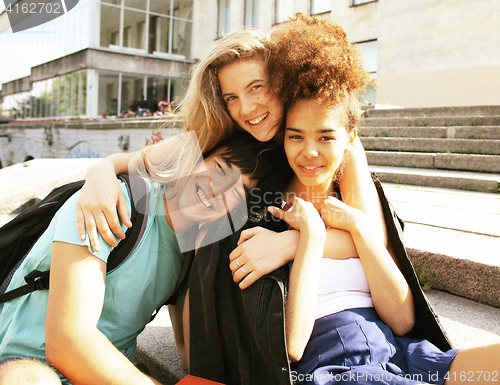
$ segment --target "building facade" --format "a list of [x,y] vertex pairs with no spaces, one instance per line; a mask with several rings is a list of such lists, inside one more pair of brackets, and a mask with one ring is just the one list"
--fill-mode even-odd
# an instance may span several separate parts
[[[1,115],[4,119],[35,119],[53,117],[115,115],[137,110],[137,102],[144,94],[148,111],[158,110],[158,102],[164,97],[169,101],[182,98],[187,84],[190,66],[210,49],[216,39],[225,33],[247,27],[253,27],[268,31],[297,12],[312,14],[339,22],[361,49],[367,69],[377,81],[377,88],[368,90],[362,98],[365,102],[407,107],[426,107],[500,104],[500,95],[497,91],[500,78],[500,2],[496,0],[271,0],[80,0],[76,6],[64,16],[23,32],[13,33],[8,24],[8,13],[2,3],[0,10],[0,52],[9,53],[0,61]],[[31,0],[18,0],[20,4]]]
[[[72,10],[54,20],[27,30],[13,33],[11,28],[5,28],[0,34],[0,50],[8,54],[8,60],[2,60],[0,75],[2,106],[2,117],[10,119],[36,119],[52,117],[95,117],[99,115],[114,115],[137,111],[137,101],[144,95],[148,109],[152,112],[157,111],[160,100],[177,101],[183,97],[186,86],[186,76],[193,60],[193,26],[194,0],[80,0]],[[9,10],[2,9],[0,24],[5,26]],[[19,0],[19,4],[31,2]]]

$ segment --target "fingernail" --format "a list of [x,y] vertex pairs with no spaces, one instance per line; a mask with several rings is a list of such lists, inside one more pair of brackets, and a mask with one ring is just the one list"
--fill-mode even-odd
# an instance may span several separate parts
[[84,241],[85,240],[85,236],[83,235],[78,236],[80,237],[80,240]]

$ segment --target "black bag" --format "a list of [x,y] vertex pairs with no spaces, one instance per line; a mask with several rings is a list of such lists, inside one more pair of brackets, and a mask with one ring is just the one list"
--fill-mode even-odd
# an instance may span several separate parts
[[[27,284],[5,294],[5,291],[17,269],[21,264],[33,246],[49,225],[55,214],[67,200],[83,186],[84,180],[67,184],[54,189],[41,201],[30,207],[0,228],[0,262],[2,267],[0,273],[0,304],[36,290],[49,289],[49,270],[42,272],[34,270],[24,277]],[[134,203],[134,197],[146,197],[147,189],[145,181],[141,178],[124,175],[118,177],[126,184],[131,200],[131,219],[133,226],[126,231],[126,237],[110,254],[107,265],[107,272],[111,271],[122,263],[134,250],[142,234],[147,217],[147,199],[139,199]]]

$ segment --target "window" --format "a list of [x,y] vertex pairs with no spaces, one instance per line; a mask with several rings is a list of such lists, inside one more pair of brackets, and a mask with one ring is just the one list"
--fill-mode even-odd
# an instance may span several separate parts
[[244,8],[245,14],[244,18],[245,22],[245,27],[248,28],[258,28],[258,8],[259,0],[245,0],[245,10]]
[[377,1],[379,0],[351,0],[351,6],[355,6]]
[[100,46],[105,47],[116,46],[120,45],[119,41],[120,19],[120,8],[117,7],[107,6],[103,4],[101,6],[101,21]]
[[[365,69],[368,71],[373,79],[377,79],[378,55],[378,43],[376,39],[372,41],[362,42],[356,44],[359,49],[360,49]],[[375,104],[376,100],[376,91],[370,84],[366,89],[364,95],[361,95],[359,99],[362,103],[369,104]]]
[[293,16],[293,2],[289,0],[275,0],[275,22],[277,23],[281,23],[287,21],[289,17]]
[[167,55],[171,58],[186,59],[191,59],[194,0],[149,0],[149,12],[147,12],[148,0],[122,0],[101,0],[100,46],[113,49],[128,48],[128,51],[139,50],[150,54]]
[[221,36],[228,33],[229,31],[230,15],[229,0],[219,0],[218,3],[219,8],[218,9],[218,36]]
[[328,12],[331,12],[332,8],[332,0],[311,0],[311,14],[316,14]]

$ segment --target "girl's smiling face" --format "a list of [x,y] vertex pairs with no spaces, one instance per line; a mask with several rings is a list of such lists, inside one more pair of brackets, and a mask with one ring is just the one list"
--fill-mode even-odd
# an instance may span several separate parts
[[305,187],[311,188],[317,192],[329,192],[332,187],[332,183],[336,175],[337,170],[341,164],[346,150],[350,150],[356,136],[356,129],[348,133],[345,127],[342,108],[328,101],[319,104],[314,100],[299,100],[289,111],[286,118],[285,139],[284,143],[287,159],[299,182]]
[[249,58],[239,59],[225,66],[220,70],[218,75],[222,96],[231,117],[239,126],[260,141],[267,141],[273,138],[279,128],[283,115],[283,108],[277,97],[270,93],[268,89],[268,78],[266,73],[264,60],[259,55]]

